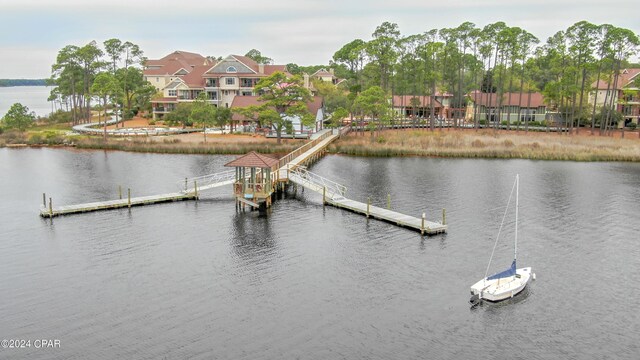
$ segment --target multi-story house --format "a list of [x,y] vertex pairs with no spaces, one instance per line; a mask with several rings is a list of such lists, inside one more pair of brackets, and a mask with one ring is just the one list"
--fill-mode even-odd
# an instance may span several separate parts
[[147,60],[144,65],[143,75],[145,80],[149,81],[158,91],[162,90],[172,81],[190,73],[194,67],[201,65],[214,64],[215,60],[206,58],[199,54],[182,51],[176,51],[158,60]]
[[[591,86],[592,90],[589,95],[589,102],[599,107],[604,106],[605,102],[608,104],[613,100],[616,110],[622,114],[624,123],[618,126],[622,127],[632,123],[639,125],[640,109],[640,69],[636,68],[634,69],[626,69],[622,70],[617,80],[612,82],[611,84],[603,80],[595,82]],[[615,89],[613,84],[616,83]]]
[[[200,56],[200,64],[189,63],[184,59],[172,59],[170,54],[161,61],[148,61],[149,66],[144,69],[144,76],[148,79],[158,77],[156,83],[163,93],[161,98],[152,99],[153,116],[155,120],[161,118],[167,113],[174,110],[179,102],[189,102],[195,100],[201,92],[206,92],[208,101],[215,106],[231,107],[235,96],[255,96],[254,88],[259,80],[272,74],[277,71],[283,72],[290,76],[285,65],[271,65],[259,64],[248,57],[236,55],[230,55],[224,59],[215,63],[209,59]],[[193,56],[192,60],[196,61],[197,57]]]
[[469,101],[467,106],[466,115],[467,121],[473,121],[475,115],[478,121],[487,121],[493,123],[498,121],[501,122],[507,121],[511,123],[518,121],[522,122],[527,121],[535,121],[540,122],[546,119],[547,108],[545,104],[543,95],[539,92],[509,93],[498,94],[494,93],[483,93],[479,91],[473,91],[468,96]]

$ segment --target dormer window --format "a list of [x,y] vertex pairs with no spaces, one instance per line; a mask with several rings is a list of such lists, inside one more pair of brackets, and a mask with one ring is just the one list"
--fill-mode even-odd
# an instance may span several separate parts
[[229,66],[226,70],[227,73],[237,73],[237,71],[236,67],[232,66]]

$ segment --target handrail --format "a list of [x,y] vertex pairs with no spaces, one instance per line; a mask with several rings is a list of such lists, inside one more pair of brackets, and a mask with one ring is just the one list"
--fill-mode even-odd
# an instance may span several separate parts
[[345,186],[316,174],[309,171],[303,167],[298,167],[294,169],[290,169],[289,176],[299,177],[302,182],[308,183],[317,187],[316,191],[321,192],[325,191],[327,196],[332,199],[336,195],[344,197],[346,194],[347,188]]
[[319,143],[323,140],[332,135],[332,132],[327,132],[323,134],[316,139],[309,142],[292,151],[292,152],[279,159],[278,168],[279,169],[283,167],[301,154],[310,149]]
[[235,170],[228,170],[222,172],[200,176],[199,177],[187,178],[184,180],[177,181],[177,185],[181,192],[188,192],[193,191],[196,183],[199,189],[203,187],[211,185],[222,182],[226,182],[234,180],[236,175]]

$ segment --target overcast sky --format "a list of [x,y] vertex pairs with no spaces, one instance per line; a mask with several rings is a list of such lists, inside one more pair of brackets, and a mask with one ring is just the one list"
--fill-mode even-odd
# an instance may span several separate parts
[[300,65],[327,64],[336,50],[357,37],[367,41],[377,26],[386,21],[397,23],[403,35],[417,34],[434,28],[455,27],[465,21],[471,21],[479,27],[498,21],[523,28],[534,34],[543,42],[552,34],[584,19],[596,24],[606,23],[629,29],[640,35],[639,0],[438,0],[271,0],[235,0],[231,1],[199,0],[182,1],[170,0],[0,0],[0,78],[47,78],[58,51],[67,44],[82,45],[94,40],[100,43],[109,38],[116,38],[138,44],[148,58],[159,58],[175,50],[184,50],[212,56],[242,55],[253,48],[274,59],[276,64],[296,63]]

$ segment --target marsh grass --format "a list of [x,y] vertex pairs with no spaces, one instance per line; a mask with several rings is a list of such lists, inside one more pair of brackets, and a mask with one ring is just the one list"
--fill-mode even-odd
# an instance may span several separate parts
[[158,141],[151,139],[135,139],[131,140],[119,139],[110,139],[105,142],[102,138],[81,138],[75,144],[75,146],[82,149],[99,149],[138,152],[183,154],[243,154],[253,151],[268,154],[276,154],[288,153],[302,145],[302,142],[289,142],[278,145],[274,142],[269,140],[246,143],[222,142],[203,142],[197,143],[187,142],[183,143],[178,139],[165,139]]
[[343,138],[331,145],[330,152],[359,156],[422,156],[478,158],[518,158],[542,160],[601,161],[640,161],[640,141],[635,137],[628,139],[582,135],[569,135],[542,133],[507,132],[488,130],[431,131],[425,130],[393,130],[382,132],[379,136],[383,141],[378,140],[372,143],[369,137],[364,137],[353,134]]

